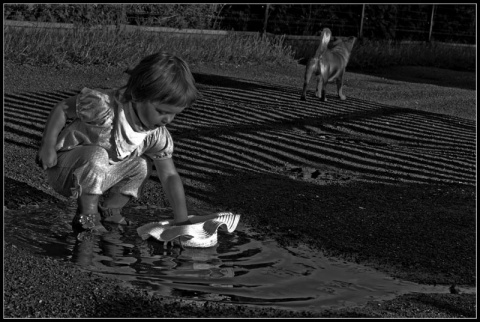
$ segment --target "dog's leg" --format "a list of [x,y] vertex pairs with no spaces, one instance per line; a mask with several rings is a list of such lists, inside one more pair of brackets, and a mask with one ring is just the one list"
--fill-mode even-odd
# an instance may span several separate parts
[[300,100],[306,101],[306,94],[308,85],[313,74],[315,70],[316,60],[317,59],[310,59],[307,64],[306,67],[305,73],[304,80],[303,88]]
[[341,100],[346,100],[346,96],[343,93],[343,78],[345,71],[344,69],[339,76],[338,76],[336,80],[337,88],[337,92],[340,99]]
[[327,101],[326,94],[327,81],[325,79],[323,82],[322,93],[322,95],[321,100],[325,102]]
[[327,101],[326,95],[326,91],[327,81],[320,73],[317,77],[317,85],[315,93],[315,96],[319,98],[322,101]]
[[327,102],[325,101],[327,101],[326,94],[327,80],[328,79],[323,79],[321,91],[321,101]]
[[321,92],[322,82],[321,75],[317,75],[316,77],[316,81],[315,96],[319,98],[321,98]]
[[326,88],[328,81],[328,77],[329,73],[328,66],[325,64],[323,56],[319,61],[319,73],[317,79],[317,83],[316,96],[322,101],[327,101],[326,94]]

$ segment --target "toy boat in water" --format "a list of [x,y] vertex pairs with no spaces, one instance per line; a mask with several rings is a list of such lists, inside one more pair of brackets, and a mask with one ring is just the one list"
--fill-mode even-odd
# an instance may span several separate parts
[[227,212],[220,212],[218,213],[202,216],[189,216],[189,220],[192,224],[177,226],[173,226],[174,220],[169,220],[149,223],[137,228],[137,232],[142,239],[146,239],[152,237],[160,241],[167,242],[172,241],[178,237],[182,247],[193,247],[204,248],[216,246],[218,239],[217,232],[219,228],[224,228],[230,233],[236,229],[240,219],[240,215]]

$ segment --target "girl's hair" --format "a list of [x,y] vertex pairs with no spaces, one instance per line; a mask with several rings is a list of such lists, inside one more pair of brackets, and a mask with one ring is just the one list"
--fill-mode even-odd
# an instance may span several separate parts
[[180,107],[190,107],[195,101],[198,94],[193,77],[186,62],[180,58],[165,52],[159,52],[148,56],[142,59],[138,65],[132,69],[127,69],[125,72],[130,75],[127,85],[123,87],[125,90],[123,96],[124,100],[129,101],[155,101]]

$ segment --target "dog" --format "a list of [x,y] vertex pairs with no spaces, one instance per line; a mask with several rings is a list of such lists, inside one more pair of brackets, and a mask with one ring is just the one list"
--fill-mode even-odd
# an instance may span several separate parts
[[329,28],[324,28],[321,33],[320,44],[313,58],[309,59],[307,63],[304,78],[303,90],[301,96],[301,100],[306,101],[306,95],[308,84],[313,74],[317,79],[317,86],[315,92],[315,96],[319,98],[323,101],[326,101],[326,87],[327,83],[336,80],[338,96],[342,100],[347,99],[343,92],[343,78],[350,56],[353,47],[357,37],[350,37],[345,40],[339,39],[335,39],[330,43],[332,33]]

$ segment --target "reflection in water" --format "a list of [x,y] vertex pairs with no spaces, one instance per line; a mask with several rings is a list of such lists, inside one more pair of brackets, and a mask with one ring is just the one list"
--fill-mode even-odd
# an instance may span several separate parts
[[[70,222],[75,210],[46,209],[42,207],[6,211],[4,217],[5,226],[10,227],[6,231],[35,252],[75,262],[82,268],[99,274],[113,276],[140,288],[162,295],[193,299],[262,305],[314,311],[326,307],[360,305],[370,300],[391,298],[409,292],[448,293],[448,286],[428,286],[394,279],[370,268],[336,259],[327,258],[305,246],[282,248],[274,240],[258,240],[252,231],[241,225],[231,235],[223,231],[218,232],[218,244],[210,248],[182,248],[177,244],[163,243],[154,239],[142,240],[136,231],[136,226],[108,225],[108,233],[78,241],[71,231]],[[168,219],[169,214],[153,208],[128,208],[128,217],[140,223]],[[476,293],[476,288],[461,288],[464,293]]]
[[73,249],[72,256],[72,261],[78,264],[83,267],[87,267],[93,265],[93,261],[94,247],[95,243],[93,239],[86,239],[81,241],[77,240]]

